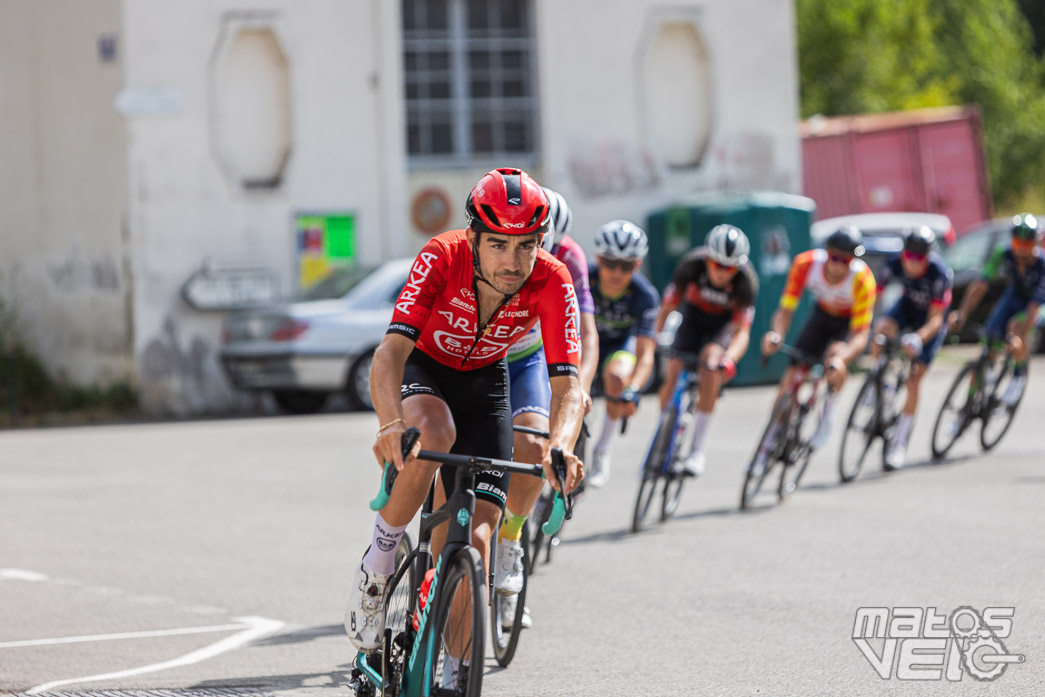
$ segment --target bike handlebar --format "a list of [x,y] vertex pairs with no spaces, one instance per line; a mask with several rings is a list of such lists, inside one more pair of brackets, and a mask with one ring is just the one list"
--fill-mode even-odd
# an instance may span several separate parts
[[[805,351],[796,347],[787,344],[781,343],[776,352],[793,358],[803,365],[810,367],[820,363],[820,359]],[[766,366],[771,356],[763,355],[761,358],[761,367]]]
[[[539,465],[518,463],[513,461],[423,450],[417,453],[417,459],[427,460],[449,465],[465,467],[472,469],[491,469],[544,478],[543,468]],[[393,463],[385,463],[378,495],[369,504],[372,510],[379,511],[387,505],[398,473]],[[561,491],[557,491],[551,518],[546,526],[555,521],[554,528],[544,532],[550,535],[558,531],[563,519],[572,519],[573,507],[573,495],[569,494],[564,498]],[[560,448],[553,448],[551,452],[553,468],[560,483],[560,489],[565,487],[566,471],[565,458]],[[410,453],[420,436],[420,431],[415,427],[411,426],[402,435],[402,446],[404,458]]]

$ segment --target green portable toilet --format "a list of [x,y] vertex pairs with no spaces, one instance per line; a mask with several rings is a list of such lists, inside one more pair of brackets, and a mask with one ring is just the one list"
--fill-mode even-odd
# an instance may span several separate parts
[[[740,194],[701,194],[650,214],[647,223],[650,249],[645,270],[661,292],[670,281],[678,260],[691,249],[702,244],[708,231],[716,225],[726,223],[737,226],[745,232],[751,241],[751,260],[759,277],[760,287],[751,334],[751,344],[731,384],[742,385],[771,383],[779,379],[788,363],[784,357],[774,357],[765,368],[760,364],[759,339],[769,328],[770,319],[778,304],[793,256],[810,248],[810,229],[815,213],[815,202],[810,198],[778,192],[752,192]],[[794,318],[791,330],[796,330],[803,324],[810,307],[809,303],[802,302]]]

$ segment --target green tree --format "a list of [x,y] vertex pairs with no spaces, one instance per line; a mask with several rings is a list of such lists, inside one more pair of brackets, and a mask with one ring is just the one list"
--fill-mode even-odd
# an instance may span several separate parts
[[1000,205],[1021,197],[1029,186],[1042,186],[1036,179],[1045,153],[1045,100],[1041,88],[1045,74],[1041,60],[1034,51],[1034,36],[1017,0],[797,0],[796,13],[798,31],[801,107],[803,116],[868,113],[973,102],[982,108],[993,196]]

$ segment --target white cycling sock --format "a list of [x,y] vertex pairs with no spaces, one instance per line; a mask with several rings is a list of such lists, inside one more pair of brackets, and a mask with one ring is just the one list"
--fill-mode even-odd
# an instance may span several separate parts
[[620,418],[611,418],[608,412],[604,416],[603,428],[598,440],[594,446],[594,450],[605,452],[607,451],[611,440],[619,428],[621,420]]
[[382,574],[392,574],[395,569],[395,551],[408,525],[392,526],[385,521],[380,512],[376,516],[371,544],[363,560],[374,572]]
[[706,435],[713,413],[704,411],[697,409],[695,415],[691,452],[694,453],[703,449],[703,445]]
[[901,448],[906,447],[913,423],[913,415],[902,413],[898,419],[894,439],[897,448]]

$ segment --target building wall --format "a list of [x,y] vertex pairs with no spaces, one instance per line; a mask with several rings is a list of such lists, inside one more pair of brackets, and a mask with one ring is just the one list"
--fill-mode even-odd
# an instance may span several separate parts
[[[19,166],[0,169],[0,292],[24,308],[30,336],[50,366],[82,383],[133,376],[149,411],[185,415],[234,407],[247,399],[229,388],[217,360],[223,312],[194,309],[181,296],[184,283],[200,269],[248,265],[274,270],[284,293],[295,289],[298,277],[294,212],[347,212],[355,215],[358,261],[365,263],[416,252],[425,237],[411,221],[412,196],[426,185],[442,188],[451,204],[450,228],[462,225],[464,196],[490,163],[464,168],[411,168],[405,157],[399,3],[394,0],[250,0],[125,1],[8,0],[0,6],[0,75],[9,88],[0,90],[0,157]],[[541,182],[566,194],[575,212],[575,236],[591,251],[592,232],[604,221],[622,216],[643,223],[650,212],[687,194],[714,189],[768,188],[796,192],[800,187],[796,58],[792,6],[787,0],[680,0],[668,6],[649,0],[535,0],[541,152],[526,167]],[[242,186],[256,168],[282,161],[275,187]],[[117,62],[98,63],[97,40],[108,31],[119,37]],[[239,32],[262,32],[249,61],[230,47]],[[244,121],[254,105],[274,105],[255,111],[264,122]],[[265,138],[255,153],[250,138]]]
[[[81,383],[105,383],[132,378],[130,306],[133,285],[128,263],[125,217],[127,184],[125,127],[111,105],[122,84],[123,57],[119,39],[122,28],[119,0],[72,4],[58,0],[7,0],[0,5],[0,193],[0,298],[19,320],[19,332],[56,375]],[[112,62],[102,61],[99,41],[103,36],[118,37]]]
[[[356,216],[359,262],[372,262],[397,254],[395,230],[403,230],[403,205],[387,195],[386,182],[402,178],[400,161],[398,138],[388,134],[382,112],[391,78],[387,50],[397,21],[386,18],[395,3],[322,1],[298,2],[251,2],[249,12],[242,11],[243,3],[194,0],[176,3],[126,3],[129,87],[159,86],[180,95],[184,106],[174,113],[129,118],[131,179],[130,204],[136,286],[134,309],[135,345],[143,396],[149,409],[184,413],[224,406],[234,399],[216,360],[222,313],[194,310],[179,295],[183,283],[200,268],[247,264],[276,270],[284,293],[296,288],[297,276],[293,215],[302,211],[346,211]],[[290,148],[280,185],[269,189],[245,189],[237,176],[234,139],[251,121],[225,123],[222,119],[235,108],[235,85],[222,84],[230,42],[238,31],[271,31],[279,45],[289,84]]]

